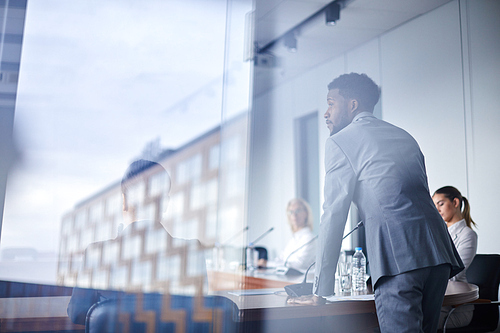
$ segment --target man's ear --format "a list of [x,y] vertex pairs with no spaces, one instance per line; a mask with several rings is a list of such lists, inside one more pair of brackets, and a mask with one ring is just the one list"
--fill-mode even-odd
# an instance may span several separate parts
[[350,99],[348,103],[348,107],[350,112],[353,113],[357,111],[358,111],[359,107],[359,103],[358,102],[356,99]]
[[163,218],[166,214],[169,207],[168,208],[170,201],[170,196],[168,194],[164,197],[163,207],[163,211],[161,213],[162,215],[161,219],[163,220]]
[[128,211],[128,208],[127,201],[125,193],[122,193],[122,203],[123,201],[122,209],[124,212]]

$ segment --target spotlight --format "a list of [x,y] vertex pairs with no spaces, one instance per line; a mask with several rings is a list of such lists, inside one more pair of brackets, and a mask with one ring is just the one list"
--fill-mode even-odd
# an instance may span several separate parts
[[340,19],[340,6],[337,2],[333,2],[326,7],[325,10],[326,25],[335,25],[336,21]]
[[288,51],[293,53],[297,52],[297,40],[293,32],[288,32],[284,37],[284,44]]

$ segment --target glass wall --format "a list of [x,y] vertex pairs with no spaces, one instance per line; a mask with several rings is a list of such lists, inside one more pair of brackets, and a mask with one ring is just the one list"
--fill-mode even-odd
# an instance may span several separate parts
[[[216,267],[232,267],[230,283],[237,284],[241,279],[245,235],[240,232],[246,225],[245,210],[251,62],[244,59],[245,16],[252,10],[252,1],[201,0],[177,1],[150,0],[138,2],[129,0],[83,1],[21,1],[25,6],[18,9],[16,0],[1,2],[18,21],[6,25],[22,27],[15,36],[7,29],[2,36],[2,76],[7,75],[8,53],[17,47],[19,81],[15,83],[9,114],[2,113],[2,120],[12,118],[5,129],[13,130],[18,156],[10,170],[6,188],[0,247],[0,279],[8,291],[14,283],[43,289],[56,286],[47,296],[72,296],[68,311],[72,323],[85,324],[85,314],[91,304],[84,304],[86,299],[113,292],[111,297],[131,306],[150,298],[149,305],[181,302],[189,314],[186,318],[187,326],[195,318],[196,325],[219,325],[227,310],[234,311],[232,302],[199,298],[215,293],[218,289],[213,271]],[[170,325],[171,318],[162,318],[156,325]],[[7,153],[15,151],[9,142]],[[27,293],[20,296],[43,296]]]
[[[408,115],[420,114],[438,129],[452,116],[458,137],[465,131],[461,111],[467,85],[460,74],[471,70],[463,53],[467,41],[458,27],[467,28],[468,1],[407,1],[403,9],[398,1],[266,0],[0,0],[1,18],[0,109],[0,195],[5,191],[0,247],[0,298],[42,297],[61,297],[58,315],[67,331],[80,328],[92,303],[105,299],[123,300],[121,311],[135,312],[129,309],[157,310],[153,324],[162,329],[186,322],[204,322],[214,329],[227,316],[232,317],[225,329],[231,332],[238,321],[246,331],[314,330],[336,325],[326,316],[314,326],[302,326],[302,311],[287,306],[284,286],[303,282],[309,266],[308,282],[312,282],[324,183],[324,143],[330,134],[323,120],[328,82],[345,72],[365,72],[383,87],[383,97],[375,108],[375,116],[403,124],[422,146],[433,178],[453,177],[435,167],[448,156],[432,147],[428,129]],[[243,296],[257,289],[271,289],[274,305],[261,304],[259,317],[254,316],[255,298]],[[362,228],[343,241],[343,251],[365,243]],[[461,150],[460,166],[455,170],[466,185],[465,158],[474,155]],[[343,234],[356,227],[360,215],[352,208]],[[428,82],[436,83],[447,98],[429,98]],[[342,10],[335,23],[325,21],[333,7]],[[404,84],[408,72],[417,77],[423,73],[427,79]],[[453,101],[453,113],[442,113],[442,101]],[[432,79],[438,66],[447,69],[438,81]],[[407,103],[406,96],[427,96],[418,103]],[[138,310],[138,321],[149,322],[148,315]],[[36,310],[37,305],[26,304],[15,308]],[[375,318],[372,308],[362,320]],[[213,295],[224,295],[224,301],[217,300]],[[82,298],[93,302],[82,306]],[[7,183],[5,171],[11,165]],[[310,308],[307,317],[317,315]]]

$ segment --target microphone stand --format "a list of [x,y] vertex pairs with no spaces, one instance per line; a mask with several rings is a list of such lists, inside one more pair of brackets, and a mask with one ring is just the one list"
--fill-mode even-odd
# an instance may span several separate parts
[[[289,285],[284,287],[285,290],[289,296],[295,297],[312,294],[313,283],[307,283],[307,276],[309,271],[316,262],[313,262],[308,268],[305,273],[305,274],[304,278],[302,282],[298,284]],[[360,227],[361,227],[365,224],[361,220],[350,232],[345,235],[342,239],[343,240],[351,234]]]

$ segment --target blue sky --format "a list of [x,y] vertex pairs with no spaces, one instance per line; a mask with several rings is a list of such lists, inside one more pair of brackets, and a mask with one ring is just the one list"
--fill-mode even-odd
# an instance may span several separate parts
[[[57,251],[61,216],[78,202],[119,179],[129,162],[140,154],[146,143],[159,138],[163,147],[177,147],[219,124],[221,118],[226,27],[226,0],[149,0],[145,1],[123,0],[46,0],[28,2],[15,121],[15,132],[23,157],[10,175],[7,190],[1,248],[30,246],[42,251]],[[249,64],[243,62],[243,18],[252,1],[235,1],[231,14],[240,19],[231,20],[231,34],[237,38],[230,41],[231,51],[226,61],[233,93],[225,101],[227,115],[244,111],[248,105]]]

